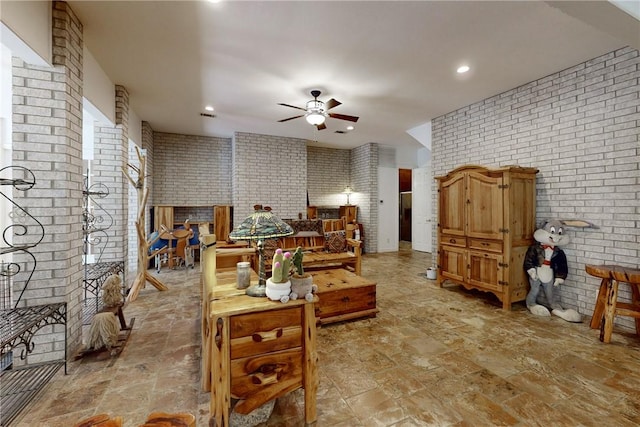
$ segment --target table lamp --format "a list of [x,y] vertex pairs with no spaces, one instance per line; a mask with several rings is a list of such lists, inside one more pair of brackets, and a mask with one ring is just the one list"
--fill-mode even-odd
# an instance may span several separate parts
[[246,295],[257,297],[266,297],[266,279],[264,253],[264,240],[288,236],[294,233],[293,229],[271,212],[271,208],[267,207],[263,209],[262,205],[254,205],[254,212],[245,219],[229,235],[230,240],[242,240],[257,241],[259,257],[259,279],[258,284],[250,287],[246,291]]
[[344,189],[343,193],[347,195],[347,200],[346,205],[350,205],[350,196],[353,192],[353,188],[352,190],[351,186],[348,186]]

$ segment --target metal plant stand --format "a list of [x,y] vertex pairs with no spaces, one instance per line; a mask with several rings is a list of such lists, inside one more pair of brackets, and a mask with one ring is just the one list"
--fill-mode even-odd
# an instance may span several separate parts
[[[3,229],[2,238],[0,271],[3,297],[0,301],[0,359],[2,368],[0,372],[0,426],[8,426],[62,366],[67,374],[67,351],[66,302],[61,302],[32,306],[24,306],[21,302],[22,297],[36,268],[36,258],[30,250],[41,242],[44,236],[44,226],[4,193],[0,191],[0,195],[14,206],[10,216],[15,222]],[[18,367],[13,367],[13,351],[21,346],[20,360],[26,360],[36,347],[32,337],[43,327],[56,324],[65,325],[64,359],[41,363],[25,364]],[[7,186],[19,191],[27,191],[35,186],[35,177],[31,171],[22,167],[10,166],[0,169],[0,190]],[[18,296],[13,303],[14,278],[27,277]],[[20,243],[14,245],[14,240]],[[15,178],[21,174],[22,178]]]

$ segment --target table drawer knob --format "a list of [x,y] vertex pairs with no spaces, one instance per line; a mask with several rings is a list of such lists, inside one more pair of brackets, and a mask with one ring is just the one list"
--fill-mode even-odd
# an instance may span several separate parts
[[281,337],[283,334],[283,328],[279,328],[274,330],[270,331],[254,333],[252,336],[253,341],[256,342],[261,342],[274,340]]

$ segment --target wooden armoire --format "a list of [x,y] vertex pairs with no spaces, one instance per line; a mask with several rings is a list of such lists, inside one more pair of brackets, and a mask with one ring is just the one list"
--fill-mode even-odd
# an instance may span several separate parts
[[456,168],[445,175],[436,178],[438,185],[438,227],[437,232],[438,254],[438,283],[440,287],[448,280],[467,288],[493,293],[502,303],[503,309],[510,310],[513,302],[525,300],[528,290],[528,279],[523,267],[523,259],[528,248],[534,241],[536,202],[536,177],[537,169],[514,166],[509,166],[492,169],[475,165],[467,165]]

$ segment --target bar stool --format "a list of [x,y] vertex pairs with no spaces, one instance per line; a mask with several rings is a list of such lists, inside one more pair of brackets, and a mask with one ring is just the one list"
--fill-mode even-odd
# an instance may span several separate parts
[[[635,319],[636,333],[640,336],[640,270],[614,265],[586,265],[585,269],[588,274],[602,279],[597,298],[593,315],[591,320],[590,327],[595,329],[600,328],[600,341],[607,343],[610,342],[613,329],[614,319],[616,315],[633,317]],[[632,299],[630,303],[622,302],[617,301],[619,282],[628,283],[631,288]]]

